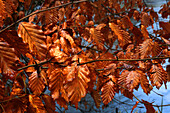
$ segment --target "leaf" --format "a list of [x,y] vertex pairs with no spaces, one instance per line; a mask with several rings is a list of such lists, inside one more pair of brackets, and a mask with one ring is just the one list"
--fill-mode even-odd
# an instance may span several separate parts
[[136,103],[133,107],[131,113],[133,112],[133,111],[137,106],[139,102],[140,101],[136,101]]
[[155,109],[153,108],[152,103],[150,103],[146,101],[145,102],[142,98],[142,101],[144,104],[147,110],[146,113],[155,113]]
[[146,27],[151,26],[149,25],[153,25],[154,22],[152,17],[149,15],[147,14],[149,13],[143,13],[141,19],[141,24],[145,26]]
[[126,84],[126,79],[130,72],[131,71],[125,70],[121,73],[121,74],[118,79],[118,85],[119,83],[121,93],[125,96],[131,99],[133,98],[133,96],[132,92],[129,91]]
[[31,90],[33,93],[34,94],[38,96],[41,94],[45,87],[45,86],[42,76],[42,72],[40,72],[40,74],[36,72],[38,71],[34,71],[29,78],[29,86]]
[[[69,99],[73,105],[74,103],[75,105],[75,107],[78,108],[78,102],[82,99],[80,98],[85,97],[86,93],[86,89],[88,88],[88,82],[90,82],[90,79],[88,77],[90,73],[88,67],[85,65],[80,66],[76,66],[76,65],[74,62],[72,65],[74,67],[73,69],[75,68],[76,71],[73,71],[76,73],[70,73],[73,74],[74,78],[72,79],[71,80],[71,81],[68,79],[64,87],[66,91],[68,94]],[[66,73],[63,73],[67,76],[73,76],[68,74],[71,74],[69,73],[71,71],[67,70],[70,71]],[[79,58],[80,60],[81,62],[81,57]]]
[[119,26],[113,23],[109,23],[109,27],[110,27],[113,32],[114,30],[114,32],[118,37],[119,44],[122,49],[125,45],[126,45],[130,43],[131,43],[130,38],[130,37],[129,33],[125,31],[120,29],[121,28],[117,27]]
[[29,95],[29,101],[31,105],[35,110],[36,108],[36,113],[46,113],[44,106],[41,99],[37,96],[35,95]]
[[157,42],[153,42],[152,47],[152,57],[156,57],[160,54],[162,50]]
[[30,51],[34,53],[37,57],[39,59],[44,59],[46,56],[47,51],[47,47],[45,41],[46,41],[46,37],[41,29],[38,25],[31,24],[26,22],[22,22],[19,24],[18,31],[18,36],[22,38],[26,44],[27,43],[28,43]]
[[148,81],[147,76],[143,73],[141,73],[140,80],[141,86],[145,94],[146,92],[147,96],[153,88],[152,87],[149,83],[149,79]]
[[46,109],[47,112],[50,113],[58,113],[54,110],[57,110],[55,109],[56,105],[55,107],[55,102],[52,98],[51,96],[45,94],[41,96],[43,97],[42,98],[45,103],[45,105],[44,105]]
[[58,38],[55,42],[55,44],[53,44],[50,48],[49,53],[51,57],[55,59],[55,61],[60,62],[64,62],[68,57],[68,55],[64,53],[64,52],[59,49],[61,49],[60,46],[60,41]]
[[111,99],[113,99],[116,92],[115,91],[115,86],[113,82],[111,81],[107,82],[101,89],[102,93],[101,95],[103,103],[106,105],[111,101],[113,100]]
[[170,65],[167,65],[166,70],[167,72],[167,76],[169,82],[170,80]]
[[121,20],[121,21],[123,25],[124,30],[125,29],[129,28],[131,31],[133,29],[133,25],[129,17],[128,16],[124,16]]
[[99,92],[100,91],[93,90],[91,93],[91,95],[94,100],[96,108],[99,108],[101,103],[101,98]]
[[29,53],[29,50],[28,45],[23,42],[22,38],[19,38],[17,32],[13,30],[7,30],[1,33],[0,34],[0,38],[4,38],[2,39],[5,40],[9,45],[10,43],[10,46],[14,48],[16,52],[17,56],[21,57],[20,56],[21,54],[25,55],[28,51]]
[[11,101],[7,101],[9,102],[3,106],[5,110],[6,113],[25,113],[26,111],[28,100],[26,96],[24,94],[23,97],[19,98],[15,98],[10,100]]
[[0,27],[2,27],[4,23],[4,19],[7,17],[7,13],[5,9],[6,9],[4,2],[5,1],[0,0],[0,7],[1,5],[0,10],[1,10],[0,13],[0,18],[1,16],[0,21]]
[[130,71],[127,76],[126,79],[126,85],[127,89],[131,92],[133,92],[133,89],[137,87],[138,87],[138,86],[140,82],[140,73],[139,73],[136,71]]
[[150,57],[149,56],[152,51],[152,46],[153,44],[152,39],[148,39],[146,40],[141,44],[140,45],[140,50],[142,60],[144,58]]
[[61,69],[57,68],[58,69],[53,70],[50,75],[49,78],[49,90],[51,91],[52,97],[52,98],[56,100],[57,99],[60,97],[61,94],[62,96],[68,103],[68,97],[64,88],[63,82],[64,84],[65,78],[64,77]]
[[[104,39],[100,31],[94,28],[91,28],[90,30],[91,38],[97,47],[102,50],[104,49],[104,45],[103,42],[104,44]],[[99,24],[98,26],[100,26]]]
[[20,59],[17,57],[13,48],[11,48],[9,44],[1,40],[0,41],[0,68],[2,72],[2,73],[6,74],[4,73],[8,74],[12,74],[13,73],[13,69],[16,69],[15,62]]
[[150,72],[149,76],[150,74],[150,80],[153,86],[156,86],[158,90],[162,85],[164,81],[165,86],[166,86],[167,78],[167,74],[163,68],[162,68],[161,64],[156,64],[158,65],[155,64],[153,65],[152,66],[152,67],[149,72]]
[[159,22],[160,27],[162,27],[165,32],[169,34],[170,32],[170,23],[168,22],[161,22],[163,21]]

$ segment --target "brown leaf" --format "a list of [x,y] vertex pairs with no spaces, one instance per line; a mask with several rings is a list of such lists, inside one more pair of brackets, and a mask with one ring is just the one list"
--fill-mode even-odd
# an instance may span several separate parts
[[69,100],[70,100],[72,104],[74,104],[77,109],[78,107],[78,102],[82,99],[80,98],[85,97],[86,93],[87,83],[78,77],[77,77],[72,81],[67,83],[64,87],[68,93]]
[[20,59],[16,56],[14,49],[15,48],[11,48],[11,46],[7,43],[1,40],[0,41],[0,68],[2,72],[2,73],[6,74],[4,73],[8,74],[12,74],[13,73],[13,69],[16,69],[15,62]]
[[19,56],[20,58],[21,52],[24,56],[27,52],[29,52],[28,44],[25,44],[22,39],[23,38],[19,38],[17,32],[13,30],[7,30],[4,32],[0,33],[0,38],[3,38],[9,45],[10,43],[10,46],[14,48],[16,52],[17,56]]
[[24,96],[20,98],[16,98],[9,100],[11,101],[7,101],[9,102],[3,106],[4,109],[6,113],[25,113],[26,112],[27,104],[28,100],[26,96],[22,95]]
[[163,21],[159,22],[160,27],[162,27],[165,32],[169,34],[170,32],[170,23],[168,22],[161,22]]
[[130,37],[129,33],[125,31],[120,29],[121,28],[117,27],[119,26],[113,23],[109,23],[109,27],[110,27],[113,32],[114,30],[114,33],[118,36],[118,40],[121,48],[122,47],[123,49],[124,46],[130,43],[131,43],[130,38]]
[[47,112],[50,113],[58,113],[54,110],[57,110],[55,109],[56,105],[55,107],[55,102],[52,98],[51,96],[45,94],[41,96],[43,97],[42,98],[45,103],[45,105],[44,105],[46,109]]
[[101,103],[101,98],[99,92],[100,91],[93,90],[91,93],[91,95],[94,100],[96,108],[99,108]]
[[152,66],[152,67],[149,72],[150,72],[149,76],[150,74],[150,78],[152,85],[157,87],[158,90],[162,85],[164,81],[165,87],[166,85],[167,79],[167,75],[166,71],[162,68],[161,64],[156,64],[158,65],[155,64],[153,65]]
[[106,105],[111,101],[113,100],[111,99],[113,99],[116,92],[115,91],[115,86],[113,82],[111,81],[110,81],[105,84],[104,85],[101,89],[102,93],[101,95],[103,103]]
[[146,113],[155,113],[155,109],[153,108],[152,103],[150,103],[146,101],[145,102],[142,98],[142,102],[143,101],[145,106],[147,110]]
[[154,22],[152,17],[149,15],[147,14],[149,13],[143,13],[141,19],[141,24],[145,26],[146,27],[151,26],[149,25],[153,25]]
[[166,70],[167,72],[167,76],[169,82],[170,80],[170,65],[167,65]]
[[61,96],[60,95],[68,102],[68,97],[66,91],[65,91],[63,83],[64,83],[65,79],[61,69],[57,68],[58,69],[53,70],[49,76],[49,90],[51,91],[52,97],[52,98],[56,100],[57,99]]
[[144,58],[150,57],[148,56],[151,54],[152,50],[152,46],[153,44],[152,39],[149,39],[145,40],[140,46],[140,51],[142,60]]
[[40,72],[39,76],[36,70],[35,72],[33,72],[29,78],[29,86],[31,90],[33,93],[34,94],[39,96],[42,92],[44,90],[45,86],[42,76],[42,72]]
[[29,95],[29,101],[31,105],[36,111],[36,113],[46,113],[44,106],[41,99],[37,96],[33,95]]
[[26,22],[22,22],[19,24],[18,31],[18,36],[22,38],[25,42],[26,43],[28,43],[30,51],[34,53],[37,57],[38,59],[42,59],[46,58],[47,48],[45,41],[46,41],[46,37],[43,33],[43,32],[39,26],[37,25],[31,24]]
[[139,71],[140,74],[141,72],[140,79],[140,83],[142,88],[145,94],[146,92],[147,96],[153,88],[152,87],[149,83],[149,79],[148,81],[147,77],[143,72]]

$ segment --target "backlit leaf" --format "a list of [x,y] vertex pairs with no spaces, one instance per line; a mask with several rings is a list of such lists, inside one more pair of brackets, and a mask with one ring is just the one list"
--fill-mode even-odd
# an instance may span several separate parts
[[165,70],[164,70],[160,64],[155,65],[157,64],[152,65],[152,68],[150,70],[150,78],[152,85],[157,87],[158,90],[162,85],[164,81],[165,85],[166,87],[167,78],[167,74]]
[[46,113],[44,106],[41,99],[37,96],[33,95],[29,95],[29,101],[31,105],[35,110],[36,108],[36,113]]
[[152,46],[153,44],[152,39],[148,39],[146,40],[141,44],[140,48],[141,58],[145,58],[149,56],[152,50]]
[[18,35],[20,38],[21,36],[25,43],[28,43],[30,51],[34,53],[37,57],[37,58],[42,59],[44,59],[46,57],[47,49],[46,42],[45,44],[46,37],[43,33],[43,32],[39,26],[37,25],[31,24],[26,22],[22,22],[19,24],[18,31]]
[[34,94],[36,95],[40,95],[44,89],[45,87],[45,86],[42,76],[42,72],[40,72],[39,76],[36,70],[35,72],[33,72],[29,78],[29,86],[31,90],[33,93]]
[[111,101],[112,101],[112,100],[114,97],[116,92],[115,91],[115,86],[113,82],[111,81],[108,82],[103,86],[101,90],[102,92],[101,96],[102,98],[103,103],[106,105]]
[[114,32],[118,37],[118,39],[120,47],[122,47],[123,49],[123,47],[131,42],[130,40],[130,36],[128,32],[125,31],[120,29],[121,28],[117,27],[119,26],[113,23],[109,23],[109,27],[110,27],[113,32],[114,30]]

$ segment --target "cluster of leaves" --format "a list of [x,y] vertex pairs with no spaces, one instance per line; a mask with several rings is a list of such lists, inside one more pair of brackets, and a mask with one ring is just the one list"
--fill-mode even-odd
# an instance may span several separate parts
[[[66,0],[45,0],[45,2],[37,0],[0,0],[0,26],[2,29],[0,32],[0,71],[1,75],[0,84],[0,112],[13,113],[23,112],[40,113],[55,113],[55,102],[67,110],[69,104],[74,105],[78,109],[78,102],[89,92],[93,98],[97,108],[100,107],[101,100],[106,105],[113,99],[115,94],[120,92],[125,96],[131,99],[134,97],[133,91],[138,89],[140,85],[144,93],[149,94],[154,86],[159,89],[164,82],[165,85],[169,79],[169,66],[167,66],[167,73],[163,68],[161,64],[165,64],[165,59],[170,59],[170,51],[168,47],[170,44],[169,38],[170,32],[170,22],[159,22],[159,26],[163,29],[154,29],[153,24],[158,21],[158,14],[152,9],[147,8],[141,0],[97,0],[93,1],[87,0],[74,1]],[[162,7],[159,12],[165,19],[170,15],[169,8],[170,1]],[[145,100],[139,101],[145,104],[146,108],[154,113],[153,105]],[[131,20],[141,22],[141,26],[135,26]],[[147,30],[148,26],[152,26],[153,34],[149,34]],[[35,10],[38,6],[41,9]]]

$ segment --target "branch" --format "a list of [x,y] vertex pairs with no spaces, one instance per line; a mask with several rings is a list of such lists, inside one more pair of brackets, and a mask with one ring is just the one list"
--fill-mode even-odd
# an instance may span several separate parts
[[94,60],[83,63],[79,63],[78,65],[82,65],[95,62],[102,61],[145,61],[149,60],[162,59],[166,59],[170,58],[170,57],[154,57],[150,58],[138,59],[104,59]]
[[41,12],[43,12],[57,8],[59,8],[72,4],[76,4],[84,2],[87,2],[89,0],[80,0],[82,1],[77,1],[71,2],[57,6],[45,9],[37,11],[38,12],[34,12],[20,19],[8,26],[1,30],[0,29],[0,33],[4,32],[6,30],[16,24],[29,17],[33,15],[37,14]]

